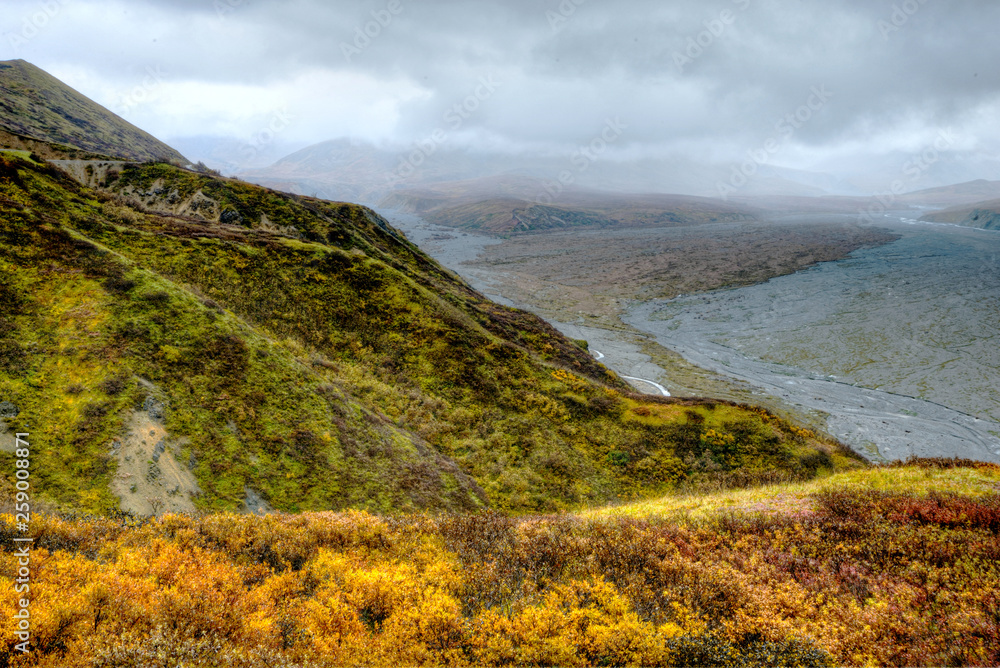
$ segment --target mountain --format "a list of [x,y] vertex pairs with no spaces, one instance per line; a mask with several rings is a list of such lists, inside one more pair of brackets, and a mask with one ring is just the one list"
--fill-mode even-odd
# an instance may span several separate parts
[[871,195],[891,193],[895,184],[901,183],[906,191],[942,188],[952,184],[970,182],[978,179],[995,180],[1000,179],[1000,159],[988,152],[966,150],[955,147],[956,137],[945,131],[923,149],[912,152],[896,150],[885,152],[868,151],[864,149],[828,159],[822,159],[814,166],[817,170],[835,175],[857,188],[857,192],[830,192],[836,194],[858,194]]
[[[313,194],[330,199],[376,203],[398,190],[421,189],[447,183],[465,183],[481,179],[534,179],[535,186],[530,193],[521,193],[525,199],[536,199],[548,192],[570,188],[628,193],[659,193],[718,198],[721,184],[730,184],[734,166],[706,164],[679,155],[657,158],[646,157],[624,160],[587,154],[515,153],[465,150],[445,145],[394,148],[348,139],[336,139],[309,146],[285,157],[268,167],[242,170],[234,173],[254,183],[299,194]],[[759,173],[736,189],[742,195],[810,196],[852,192],[851,187],[833,176],[764,166]]]
[[388,152],[378,150],[372,145],[343,139],[319,143],[294,152],[266,168],[239,171],[240,178],[269,187],[297,194],[317,195],[326,199],[338,201],[373,202],[389,189],[387,184],[393,168],[395,156]]
[[282,141],[281,137],[269,138],[269,141],[262,141],[260,137],[224,137],[203,135],[201,136],[173,136],[166,139],[168,143],[186,156],[198,161],[210,168],[228,175],[236,174],[241,170],[267,167],[286,156],[301,148],[301,144]]
[[910,205],[934,208],[942,208],[959,207],[989,200],[1000,199],[1000,180],[992,181],[981,179],[965,182],[906,193],[898,199]]
[[84,96],[41,69],[23,60],[0,61],[0,129],[24,138],[73,147],[89,152],[132,161],[158,160],[188,165],[187,159],[175,150]]

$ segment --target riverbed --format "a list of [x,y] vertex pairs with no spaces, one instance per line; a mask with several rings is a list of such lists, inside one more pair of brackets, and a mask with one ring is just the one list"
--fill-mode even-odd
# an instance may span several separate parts
[[1000,233],[955,226],[922,224],[903,216],[894,216],[878,223],[902,235],[897,242],[854,252],[849,259],[825,263],[753,286],[633,304],[623,320],[697,365],[741,379],[796,406],[829,414],[827,431],[873,459],[901,459],[910,456],[958,456],[1000,463]]

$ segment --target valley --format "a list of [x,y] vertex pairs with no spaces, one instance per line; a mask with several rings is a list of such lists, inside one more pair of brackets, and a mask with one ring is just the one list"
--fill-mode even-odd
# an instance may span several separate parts
[[[491,294],[535,311],[553,321],[568,337],[584,339],[607,357],[603,361],[621,374],[661,382],[674,394],[724,397],[767,406],[835,436],[875,461],[921,456],[956,456],[1000,462],[1000,424],[996,401],[1000,362],[997,358],[997,279],[995,232],[918,223],[905,215],[884,219],[878,227],[859,227],[847,216],[790,216],[765,224],[725,224],[652,229],[537,234],[499,240],[446,232],[407,216],[386,214],[440,260]],[[640,391],[656,393],[655,387],[633,382]]]
[[[216,59],[192,42],[172,51],[199,59],[193,70],[144,66],[144,58],[172,40],[168,17],[192,18],[176,2],[128,7],[157,30],[107,40],[119,73],[103,80],[87,62],[101,49],[79,48],[58,70],[132,119],[158,118],[190,136],[180,152],[26,60],[0,61],[0,619],[0,668],[332,668],[342,666],[683,666],[996,665],[1000,660],[1000,403],[1000,279],[994,223],[1000,163],[969,150],[940,162],[921,154],[923,190],[886,197],[858,184],[893,182],[897,149],[834,173],[761,164],[786,147],[772,137],[739,168],[726,150],[697,152],[698,138],[724,135],[718,124],[684,136],[689,156],[677,155],[649,127],[685,127],[672,113],[696,99],[649,105],[647,121],[607,116],[602,134],[572,152],[561,151],[543,89],[574,106],[554,124],[588,126],[601,105],[572,94],[561,74],[516,99],[535,129],[511,144],[488,109],[540,63],[540,43],[518,58],[532,59],[454,106],[457,124],[411,146],[367,134],[311,143],[359,113],[372,133],[391,124],[416,133],[446,89],[440,69],[405,74],[417,59],[391,56],[410,31],[424,39],[420,57],[477,29],[471,20],[441,41],[426,18],[435,3],[370,11],[340,74],[281,65],[281,33],[297,22],[323,28],[315,44],[337,45],[329,5],[308,0],[272,9],[265,3],[215,3],[216,20],[198,25],[229,53]],[[43,35],[40,15],[57,35],[63,3],[48,3],[10,43]],[[476,6],[475,17],[531,44],[499,7]],[[275,67],[253,64],[249,25],[265,29]],[[310,118],[259,106],[280,99],[321,102]],[[108,21],[87,24],[87,2],[64,9],[90,41]],[[783,120],[796,128],[823,110],[810,103]],[[466,44],[479,65],[493,59],[489,43]],[[730,99],[744,127],[751,98]],[[713,193],[749,170],[725,202]],[[598,96],[622,104],[615,84]],[[281,145],[296,151],[266,167]],[[226,160],[226,176],[201,160]],[[248,140],[233,134],[261,123]]]

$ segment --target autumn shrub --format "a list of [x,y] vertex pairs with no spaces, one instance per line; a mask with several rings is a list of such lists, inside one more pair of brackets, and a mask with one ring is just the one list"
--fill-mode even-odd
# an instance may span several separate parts
[[702,667],[732,666],[742,668],[765,666],[776,668],[831,668],[838,665],[831,655],[807,643],[793,640],[777,642],[754,640],[733,643],[713,635],[687,636],[669,640],[668,644],[673,665],[695,668]]
[[[258,516],[169,516],[153,521],[35,516],[37,538],[32,557],[33,655],[15,656],[9,626],[0,631],[0,653],[14,666],[215,666],[465,665],[670,666],[995,665],[1000,662],[1000,544],[997,528],[998,497],[827,490],[813,495],[810,512],[766,514],[733,510],[694,521],[619,518],[586,520],[572,515],[510,517],[502,514],[377,516],[361,512]],[[0,588],[10,591],[16,559],[14,518],[0,515]],[[14,602],[0,596],[0,617],[10,618]]]

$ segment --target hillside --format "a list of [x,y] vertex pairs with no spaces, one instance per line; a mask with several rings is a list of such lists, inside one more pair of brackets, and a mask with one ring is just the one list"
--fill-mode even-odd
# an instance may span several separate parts
[[188,165],[188,160],[178,152],[79,93],[46,72],[23,60],[0,61],[0,129],[25,138],[75,147],[83,151],[135,161],[158,160]]
[[942,208],[958,207],[988,200],[994,200],[1000,198],[1000,181],[990,181],[983,179],[965,182],[907,193],[900,197],[900,201],[912,205]]
[[1000,230],[1000,199],[978,202],[971,205],[962,205],[949,208],[924,215],[921,219],[925,221],[947,223],[992,230]]
[[359,507],[385,511],[424,508],[550,510],[648,495],[684,480],[796,479],[859,463],[831,444],[763,412],[707,400],[661,401],[634,394],[588,354],[535,316],[491,303],[431,260],[374,213],[358,206],[297,197],[164,165],[91,165],[96,190],[79,184],[63,172],[10,153],[0,155],[0,267],[4,321],[0,397],[21,409],[5,429],[34,432],[47,443],[38,456],[40,486],[57,506],[105,512],[121,507],[143,514],[166,510],[273,508],[299,511]]
[[[737,492],[676,494],[655,502],[586,514],[513,518],[497,514],[383,517],[357,512],[245,517],[218,515],[196,518],[175,515],[139,524],[103,519],[34,518],[39,537],[32,559],[32,653],[11,665],[36,667],[115,666],[269,667],[366,665],[587,666],[987,666],[1000,664],[1000,631],[997,623],[1000,564],[1000,466],[972,462],[924,460],[834,476],[811,483]],[[0,587],[11,589],[16,565],[14,516],[0,514]],[[13,624],[0,631],[0,654],[14,652]],[[0,614],[9,619],[16,612],[14,597],[0,597]]]

